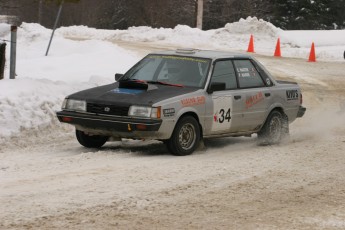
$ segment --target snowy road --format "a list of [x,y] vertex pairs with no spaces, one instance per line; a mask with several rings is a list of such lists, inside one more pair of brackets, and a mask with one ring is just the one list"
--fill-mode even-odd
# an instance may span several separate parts
[[[67,228],[76,229],[246,229],[345,229],[345,121],[342,107],[345,96],[344,63],[308,63],[300,59],[276,59],[268,57],[257,56],[271,71],[281,79],[294,79],[300,81],[304,94],[304,103],[308,110],[305,117],[292,124],[290,142],[277,146],[256,147],[255,138],[224,138],[206,142],[206,148],[190,156],[176,157],[170,155],[164,145],[159,142],[126,141],[109,143],[99,151],[91,151],[80,146],[74,138],[73,129],[66,126],[55,126],[50,130],[32,133],[28,131],[18,138],[14,138],[0,149],[0,229],[22,228],[59,229]],[[142,55],[150,51],[163,48],[151,44],[120,42],[120,46],[137,51]],[[302,81],[297,79],[301,73],[304,77]]]

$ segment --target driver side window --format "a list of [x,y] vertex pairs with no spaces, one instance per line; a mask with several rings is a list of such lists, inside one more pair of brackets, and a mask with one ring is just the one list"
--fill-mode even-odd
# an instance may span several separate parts
[[214,67],[211,83],[217,82],[218,83],[225,83],[226,87],[226,90],[232,89],[236,89],[237,87],[237,83],[236,76],[233,65],[231,60],[226,60],[222,61],[217,61]]
[[147,59],[143,64],[142,62],[142,67],[137,71],[130,75],[133,79],[147,80],[151,80],[154,75],[156,70],[161,62],[161,60],[159,59],[155,59],[151,58],[153,59]]

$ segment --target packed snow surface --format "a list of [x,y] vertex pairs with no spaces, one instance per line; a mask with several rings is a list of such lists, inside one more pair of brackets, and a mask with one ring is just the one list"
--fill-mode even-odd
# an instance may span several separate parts
[[[317,59],[341,61],[345,46],[345,30],[333,31],[284,31],[265,21],[249,17],[238,22],[226,24],[224,28],[205,31],[178,24],[174,29],[143,27],[132,27],[127,30],[101,30],[80,26],[63,27],[58,29],[55,36],[48,57],[44,56],[52,31],[37,24],[23,23],[18,30],[16,80],[8,80],[9,62],[6,63],[5,80],[0,81],[0,140],[19,134],[22,130],[37,129],[56,123],[55,111],[60,109],[61,103],[65,96],[73,92],[92,87],[113,82],[115,73],[123,73],[140,59],[143,55],[130,52],[116,45],[113,41],[127,41],[150,42],[185,47],[194,47],[202,49],[217,49],[241,51],[246,51],[250,35],[254,35],[256,52],[262,54],[273,55],[276,39],[281,38],[283,56],[307,58],[312,41],[316,43]],[[6,24],[0,24],[0,40],[10,40],[10,26]],[[9,61],[9,45],[8,43],[6,57]]]

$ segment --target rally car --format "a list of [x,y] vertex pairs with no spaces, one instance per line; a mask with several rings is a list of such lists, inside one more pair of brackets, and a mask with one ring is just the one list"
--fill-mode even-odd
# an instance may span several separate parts
[[235,136],[249,136],[256,133],[260,144],[278,144],[289,131],[289,124],[299,117],[303,116],[306,110],[302,105],[302,94],[297,82],[276,81],[264,67],[252,56],[245,54],[237,54],[229,52],[212,51],[189,49],[179,49],[175,51],[164,51],[149,54],[130,69],[124,74],[116,74],[114,83],[78,92],[69,96],[64,100],[61,111],[57,113],[57,118],[61,121],[75,126],[77,139],[81,145],[90,148],[100,148],[111,138],[154,139],[163,141],[171,153],[175,155],[187,155],[192,153],[204,138]]

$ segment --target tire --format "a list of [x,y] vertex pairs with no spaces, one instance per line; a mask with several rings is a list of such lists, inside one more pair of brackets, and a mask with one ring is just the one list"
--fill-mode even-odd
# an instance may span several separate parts
[[184,156],[192,154],[198,146],[200,142],[201,137],[200,132],[200,128],[199,124],[195,118],[191,116],[185,116],[180,119],[176,125],[172,135],[170,139],[166,142],[168,149],[173,155],[180,156]]
[[76,136],[79,143],[85,147],[90,148],[99,148],[103,146],[107,141],[110,138],[106,136],[94,135],[88,135],[83,132],[84,131],[76,130]]
[[264,125],[260,131],[258,133],[258,144],[261,145],[271,145],[278,144],[288,135],[289,131],[288,119],[286,115],[276,110],[273,110],[269,115]]

